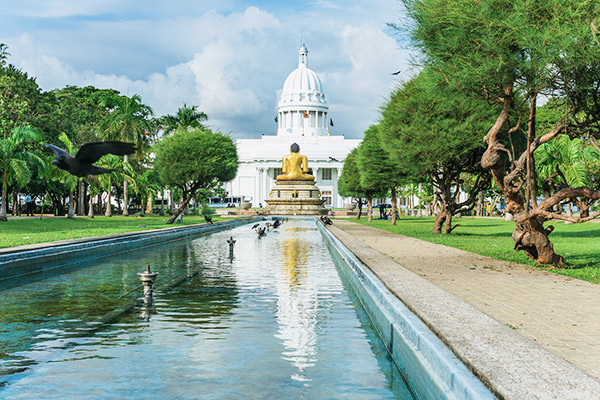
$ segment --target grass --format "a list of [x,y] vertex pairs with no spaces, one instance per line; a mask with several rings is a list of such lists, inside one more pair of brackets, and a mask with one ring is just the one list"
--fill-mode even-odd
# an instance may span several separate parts
[[[111,217],[97,216],[93,219],[85,217],[76,217],[75,219],[59,218],[20,218],[10,219],[5,222],[0,222],[0,247],[12,247],[21,245],[50,242],[54,241],[106,235],[113,234],[162,228],[180,225],[166,225],[169,216],[147,215],[145,217],[133,216],[115,216]],[[200,215],[189,215],[182,218],[183,225],[205,223],[204,217]],[[213,221],[218,221],[224,219],[214,214]]]
[[466,218],[454,219],[453,222],[460,224],[450,235],[431,234],[434,218],[407,217],[403,216],[398,221],[396,226],[391,226],[391,221],[374,219],[372,223],[368,223],[365,217],[357,221],[362,224],[404,235],[456,248],[501,260],[533,266],[540,269],[545,269],[560,274],[595,283],[600,283],[600,236],[600,223],[566,224],[560,221],[551,221],[555,228],[550,238],[554,245],[555,251],[564,257],[569,268],[555,269],[533,262],[522,252],[514,251],[514,242],[511,237],[514,227],[514,222],[507,222],[502,219],[494,218]]
[[[511,236],[515,223],[493,218],[463,218],[453,220],[461,225],[449,235],[431,234],[434,218],[407,217],[403,216],[395,227],[387,220],[374,220],[369,224],[365,217],[357,222],[381,229],[460,249],[501,260],[534,266],[541,269],[548,269],[531,261],[524,253],[514,251]],[[6,222],[0,222],[0,247],[6,247],[63,240],[161,228],[174,225],[166,225],[167,216],[148,215],[144,217],[131,216],[127,217],[119,216],[109,217],[97,216],[92,219],[85,217],[77,217],[72,220],[64,218],[22,218],[10,219]],[[600,284],[600,223],[568,224],[554,220],[555,229],[550,237],[557,253],[563,255],[571,268],[565,269],[550,269],[553,272]],[[183,216],[183,225],[205,223],[204,218],[199,215]],[[213,221],[224,219],[215,215]]]

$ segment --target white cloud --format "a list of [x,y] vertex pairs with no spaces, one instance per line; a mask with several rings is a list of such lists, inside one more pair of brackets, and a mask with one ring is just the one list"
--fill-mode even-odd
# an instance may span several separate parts
[[[9,60],[33,75],[44,90],[71,85],[92,85],[103,88],[113,88],[130,95],[136,93],[160,115],[175,112],[182,104],[195,105],[208,114],[211,126],[239,137],[249,137],[274,132],[274,117],[278,91],[287,75],[296,67],[300,36],[304,35],[309,51],[309,65],[322,79],[336,131],[350,137],[361,137],[363,131],[377,119],[378,108],[397,79],[391,72],[407,69],[406,52],[398,50],[395,41],[384,33],[384,14],[368,19],[364,4],[356,1],[351,7],[334,10],[337,2],[318,0],[317,5],[326,15],[309,10],[301,14],[274,14],[254,6],[235,12],[224,13],[208,9],[201,13],[150,19],[126,20],[89,20],[64,29],[50,28],[35,30],[2,41],[7,43],[12,56]],[[94,14],[93,7],[104,7],[98,2],[93,2],[73,12]],[[52,2],[55,15],[60,13],[60,4],[67,6],[71,2]]]

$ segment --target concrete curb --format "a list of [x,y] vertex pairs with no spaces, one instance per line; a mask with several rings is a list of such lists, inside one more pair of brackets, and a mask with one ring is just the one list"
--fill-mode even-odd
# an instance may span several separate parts
[[11,248],[0,249],[0,280],[11,279],[30,274],[42,272],[60,267],[70,263],[81,262],[127,251],[165,243],[185,237],[206,234],[229,229],[256,220],[263,220],[263,217],[251,217],[218,222],[213,224],[197,224],[179,227],[171,227],[103,236],[28,245]]
[[405,378],[416,397],[420,399],[489,400],[496,398],[430,329],[396,297],[372,271],[366,266],[336,237],[319,223],[318,225],[327,242],[334,260],[351,285],[397,367]]
[[499,398],[519,400],[526,399],[559,399],[564,400],[600,399],[600,383],[576,367],[548,351],[434,284],[406,269],[347,233],[333,226],[328,226],[329,230],[362,262],[372,270],[387,287],[441,339],[471,371]]

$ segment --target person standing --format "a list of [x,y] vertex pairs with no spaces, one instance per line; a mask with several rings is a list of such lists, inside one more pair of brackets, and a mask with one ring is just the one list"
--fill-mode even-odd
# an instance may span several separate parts
[[25,198],[26,212],[27,216],[33,216],[33,201],[31,196],[28,192]]

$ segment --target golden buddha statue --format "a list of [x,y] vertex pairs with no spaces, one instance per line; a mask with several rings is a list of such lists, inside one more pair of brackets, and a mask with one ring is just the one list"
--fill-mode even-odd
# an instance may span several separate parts
[[314,180],[315,176],[307,174],[308,170],[308,164],[306,156],[298,154],[300,148],[297,143],[292,143],[290,150],[290,154],[284,157],[282,161],[282,170],[283,174],[276,177],[277,180]]

